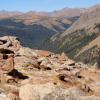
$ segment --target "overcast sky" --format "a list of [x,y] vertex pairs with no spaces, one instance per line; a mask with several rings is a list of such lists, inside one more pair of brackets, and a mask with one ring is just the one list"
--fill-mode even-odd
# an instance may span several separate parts
[[100,4],[100,0],[0,0],[0,10],[16,11],[26,12],[31,11],[50,11],[62,9],[66,7],[77,8],[83,8],[92,6],[98,4]]

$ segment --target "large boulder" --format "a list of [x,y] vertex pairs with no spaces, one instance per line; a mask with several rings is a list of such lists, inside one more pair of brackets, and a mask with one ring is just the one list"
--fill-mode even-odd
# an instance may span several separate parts
[[43,57],[48,57],[52,55],[54,53],[52,53],[48,51],[40,50],[36,50],[38,56]]
[[14,68],[14,56],[12,55],[11,54],[7,60],[6,60],[4,65],[2,67],[2,72],[3,70],[6,74],[7,73],[11,72]]
[[40,96],[39,98],[39,95],[34,88],[34,86],[30,84],[28,84],[26,85],[21,87],[20,90],[20,94],[19,95],[21,100],[39,100]]
[[56,88],[56,86],[52,83],[48,83],[44,84],[34,84],[36,85],[29,84],[25,85],[20,88],[20,93],[19,94],[21,99],[24,100],[44,100],[45,97],[53,92]]
[[32,57],[37,57],[37,53],[33,50],[29,48],[21,47],[18,52],[19,54],[19,55],[23,56]]
[[60,62],[61,61],[65,61],[68,60],[68,56],[63,52],[59,57]]
[[10,50],[6,49],[0,49],[0,69],[1,73],[7,73],[11,72],[14,68],[14,52]]
[[91,100],[89,99],[94,100],[99,100],[100,98],[100,97],[92,95],[93,96],[87,95],[87,93],[80,89],[76,87],[65,88],[59,85],[56,85],[52,83],[46,83],[44,84],[27,84],[21,87],[19,92],[19,96],[21,100]]
[[18,51],[19,50],[21,46],[18,38],[17,38],[13,36],[3,36],[5,37],[0,37],[0,48],[11,49],[9,50]]

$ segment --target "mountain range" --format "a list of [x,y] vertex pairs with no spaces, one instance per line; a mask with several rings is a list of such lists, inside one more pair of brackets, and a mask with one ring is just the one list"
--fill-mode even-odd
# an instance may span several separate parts
[[82,61],[85,63],[91,63],[92,61],[93,65],[98,60],[100,52],[100,42],[99,44],[100,38],[100,6],[99,4],[92,7],[86,8],[65,8],[61,10],[52,12],[38,12],[32,11],[25,13],[17,12],[13,12],[1,11],[0,14],[0,36],[9,35],[17,36],[21,41],[22,45],[24,45],[24,46],[36,49],[43,49],[51,51],[58,53],[59,52],[66,52],[70,58],[72,58],[78,61]]
[[[85,63],[90,63],[88,62],[92,63],[96,62],[99,57],[100,49],[100,41],[99,43],[100,39],[100,5],[95,5],[97,6],[91,7],[89,8],[85,10],[85,11],[71,26],[66,30],[62,33],[56,34],[52,36],[49,40],[46,41],[48,42],[44,42],[45,48],[47,48],[47,46],[49,43],[48,50],[50,49],[56,52],[63,52],[63,51],[67,53],[71,58],[73,58],[78,61],[83,61]],[[51,49],[52,48],[54,49]]]

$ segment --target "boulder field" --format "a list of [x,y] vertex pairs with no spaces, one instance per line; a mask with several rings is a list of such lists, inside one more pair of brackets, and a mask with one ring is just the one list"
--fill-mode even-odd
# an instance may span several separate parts
[[94,66],[90,65],[83,64],[82,62],[76,62],[68,57],[65,53],[60,54],[56,54],[48,51],[40,50],[36,50],[21,46],[20,42],[19,41],[16,37],[8,36],[3,36],[5,37],[0,37],[0,100],[100,100],[100,69],[96,67],[96,63]]

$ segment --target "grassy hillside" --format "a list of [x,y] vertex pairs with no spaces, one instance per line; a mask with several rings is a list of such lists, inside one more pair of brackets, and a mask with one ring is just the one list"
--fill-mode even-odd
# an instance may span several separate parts
[[96,55],[99,55],[99,49],[100,49],[98,45],[100,44],[99,42],[100,40],[100,6],[94,6],[94,7],[87,9],[87,10],[78,20],[73,23],[71,27],[68,28],[65,32],[61,33],[59,33],[53,36],[44,43],[44,48],[48,50],[50,50],[56,52],[66,52],[69,56],[70,57],[78,61],[82,61],[86,63],[86,62],[90,63],[91,62],[92,64],[97,61],[99,57]]

